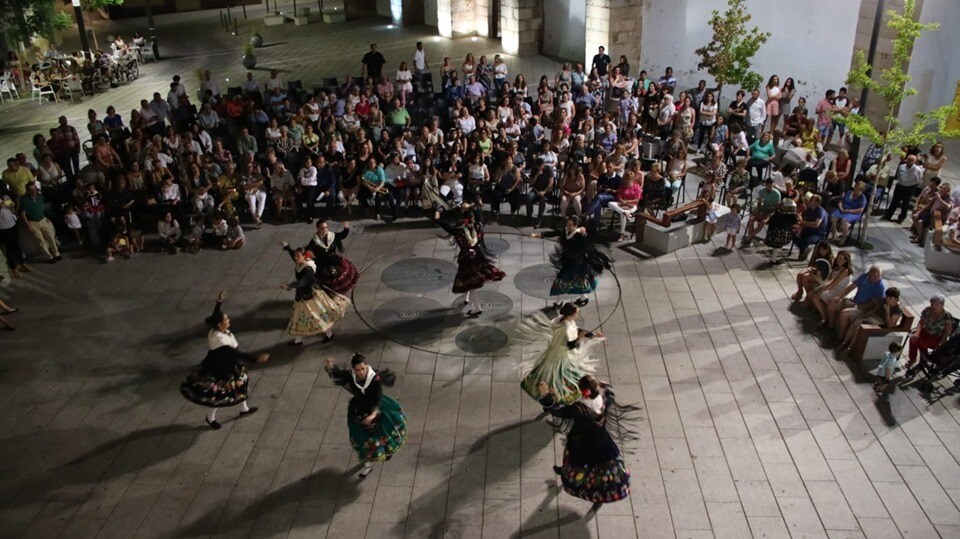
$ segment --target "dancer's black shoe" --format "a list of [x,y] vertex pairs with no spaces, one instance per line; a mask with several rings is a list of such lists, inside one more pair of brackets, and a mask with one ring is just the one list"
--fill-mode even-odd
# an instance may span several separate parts
[[334,339],[335,335],[336,334],[330,334],[329,336],[325,336],[321,341],[322,344],[328,343]]
[[242,416],[249,415],[255,413],[258,409],[258,407],[249,407],[248,410],[239,412],[241,417]]
[[575,305],[580,306],[580,307],[585,306],[589,303],[589,299],[587,298],[578,298],[578,299],[574,301]]
[[218,422],[219,421],[206,419],[206,423],[214,430],[219,430],[223,426]]
[[482,315],[482,310],[476,311],[471,310],[466,313],[467,317],[473,318],[477,318]]

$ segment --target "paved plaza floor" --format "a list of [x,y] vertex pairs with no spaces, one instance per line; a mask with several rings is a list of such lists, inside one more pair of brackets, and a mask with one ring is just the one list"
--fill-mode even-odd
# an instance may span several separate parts
[[[519,388],[522,345],[516,338],[518,319],[549,304],[544,292],[553,242],[528,237],[532,229],[508,220],[487,230],[507,279],[483,290],[484,317],[466,321],[448,284],[456,250],[422,219],[402,219],[395,224],[355,221],[344,252],[362,271],[352,306],[332,343],[289,348],[284,332],[294,294],[280,289],[292,276],[292,265],[278,242],[306,243],[312,231],[305,223],[250,230],[242,251],[171,255],[153,252],[107,265],[74,252],[55,267],[39,263],[26,279],[0,282],[0,297],[17,307],[17,332],[0,334],[0,535],[12,537],[558,537],[960,537],[960,410],[956,396],[929,403],[917,389],[897,390],[889,404],[878,403],[862,367],[821,346],[808,315],[791,307],[796,261],[768,269],[756,250],[721,252],[723,237],[660,257],[639,257],[616,247],[614,268],[583,312],[582,325],[601,328],[608,338],[597,352],[600,374],[614,384],[622,401],[640,406],[639,436],[623,448],[632,474],[632,495],[588,517],[589,503],[563,493],[551,467],[560,461],[564,439],[537,417],[542,409]],[[0,146],[6,154],[30,147],[29,137],[64,113],[82,127],[87,109],[115,104],[126,116],[135,103],[179,73],[195,92],[193,69],[207,67],[231,81],[241,77],[237,39],[218,29],[216,12],[159,17],[164,61],[146,65],[139,81],[69,105],[9,103],[0,106]],[[434,66],[442,56],[497,52],[496,41],[432,39],[429,29],[387,29],[385,21],[265,29],[259,66],[284,68],[286,78],[311,82],[356,71],[369,42],[377,41],[391,65],[412,55],[414,41],[424,38]],[[348,395],[322,374],[325,357],[347,362],[353,352],[364,352],[372,366],[398,373],[397,385],[386,392],[401,402],[408,418],[409,440],[397,456],[360,481],[345,422]],[[203,409],[181,398],[178,384],[206,353],[204,322],[220,289],[230,293],[225,305],[243,350],[271,352],[272,360],[251,370],[253,416],[239,419],[234,409],[221,411],[222,431],[207,428]],[[960,315],[960,284],[930,275],[903,227],[881,222],[870,231],[876,250],[853,253],[858,270],[877,263],[915,314],[935,292],[948,295],[947,309]],[[509,57],[508,64],[534,79],[557,68],[552,59]],[[960,154],[952,147],[948,178],[956,182]],[[139,27],[135,21],[117,24],[126,36]]]

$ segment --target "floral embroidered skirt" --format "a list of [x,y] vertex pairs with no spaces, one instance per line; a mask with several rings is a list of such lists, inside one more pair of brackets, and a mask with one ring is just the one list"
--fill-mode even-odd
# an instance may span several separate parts
[[369,428],[362,425],[359,419],[348,413],[348,421],[349,439],[360,460],[365,462],[389,460],[404,444],[407,438],[405,416],[399,403],[395,400],[387,396],[383,396],[378,415]]
[[181,384],[180,389],[183,396],[191,402],[208,407],[228,407],[237,405],[247,400],[248,394],[248,377],[246,369],[241,366],[238,371],[228,378],[219,379],[198,366]]
[[551,287],[550,292],[550,296],[577,295],[583,295],[588,294],[596,290],[599,280],[597,273],[587,264],[576,265],[572,264],[568,264],[559,271]]
[[575,466],[570,463],[569,451],[565,448],[560,476],[564,492],[574,496],[592,502],[610,503],[625,499],[629,494],[630,473],[621,457],[600,463]]
[[310,336],[324,333],[332,328],[334,324],[342,318],[351,302],[349,298],[340,294],[317,288],[314,293],[314,297],[308,300],[294,302],[293,312],[286,331],[293,336]]

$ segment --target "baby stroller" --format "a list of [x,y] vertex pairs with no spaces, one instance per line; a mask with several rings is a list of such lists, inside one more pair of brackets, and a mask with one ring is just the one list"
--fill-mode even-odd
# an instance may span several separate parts
[[785,199],[769,219],[767,225],[767,232],[764,240],[764,244],[772,249],[770,264],[775,265],[782,262],[780,255],[783,247],[791,242],[793,238],[794,229],[798,222],[798,217],[796,211],[796,205],[792,199]]
[[[960,330],[958,330],[942,345],[931,352],[921,349],[918,362],[904,373],[902,384],[910,383],[917,375],[922,375],[922,379],[917,384],[927,392],[932,392],[935,383],[946,378],[960,370]],[[960,390],[960,378],[955,378],[952,384],[953,390]]]

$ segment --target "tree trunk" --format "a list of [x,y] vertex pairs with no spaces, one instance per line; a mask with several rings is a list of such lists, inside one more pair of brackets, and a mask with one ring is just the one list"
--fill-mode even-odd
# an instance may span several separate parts
[[12,0],[12,3],[14,10],[16,24],[19,28],[19,31],[21,43],[21,48],[25,50],[28,45],[29,45],[30,31],[24,16],[23,0]]

